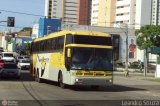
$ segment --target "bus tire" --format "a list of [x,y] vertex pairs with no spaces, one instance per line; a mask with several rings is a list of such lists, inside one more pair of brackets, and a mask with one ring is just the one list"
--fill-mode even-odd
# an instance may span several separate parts
[[42,80],[39,76],[39,70],[37,70],[35,77],[35,81],[39,82],[40,84],[42,81]]
[[66,86],[63,82],[63,77],[62,72],[60,72],[58,80],[60,88],[61,87],[62,88],[66,88]]

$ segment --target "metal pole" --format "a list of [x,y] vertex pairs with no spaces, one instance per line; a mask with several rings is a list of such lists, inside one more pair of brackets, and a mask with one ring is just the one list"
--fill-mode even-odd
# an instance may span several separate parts
[[128,25],[126,23],[126,28],[127,26],[126,31],[126,64],[125,64],[126,76],[125,74],[126,77],[129,76],[128,63]]
[[144,52],[144,77],[148,76],[147,75],[147,49],[145,49]]

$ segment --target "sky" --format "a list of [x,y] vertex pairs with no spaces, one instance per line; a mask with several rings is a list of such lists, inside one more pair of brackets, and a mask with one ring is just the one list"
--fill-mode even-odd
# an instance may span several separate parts
[[[32,27],[34,23],[38,22],[39,18],[44,16],[44,14],[45,0],[0,0],[0,21],[7,21],[7,17],[15,17],[15,27],[16,31],[18,31],[22,29],[24,27]],[[3,29],[7,28],[7,24],[6,22],[1,22],[0,25],[0,33]],[[30,14],[39,15],[41,16],[25,15],[23,14],[13,13],[12,12],[17,12]],[[14,28],[9,27],[8,28],[12,29]],[[7,11],[11,11],[11,12],[7,12]]]

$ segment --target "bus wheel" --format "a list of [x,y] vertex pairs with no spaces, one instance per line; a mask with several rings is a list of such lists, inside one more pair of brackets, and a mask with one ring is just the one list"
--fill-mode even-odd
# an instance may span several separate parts
[[59,85],[61,88],[65,88],[66,86],[63,82],[63,77],[62,73],[60,73],[59,78]]
[[39,72],[37,70],[35,77],[35,81],[36,81],[40,83],[43,81],[41,80],[43,79],[39,78]]

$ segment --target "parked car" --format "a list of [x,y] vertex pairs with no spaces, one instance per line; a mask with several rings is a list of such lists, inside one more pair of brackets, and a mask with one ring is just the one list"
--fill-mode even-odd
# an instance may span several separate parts
[[3,67],[0,71],[0,77],[13,77],[20,78],[20,71],[16,64],[14,63],[5,63]]
[[24,59],[29,60],[30,60],[30,57],[28,56],[23,56]]
[[19,61],[18,64],[18,68],[22,69],[20,70],[25,69],[29,69],[30,67],[30,61],[26,59],[23,59]]
[[21,60],[25,58],[22,56],[17,56],[16,61],[17,63]]
[[4,52],[3,48],[1,46],[0,48],[0,52]]
[[0,60],[0,69],[2,69],[4,65],[5,61],[1,59]]
[[16,62],[14,56],[13,52],[2,52],[2,59],[6,62]]

